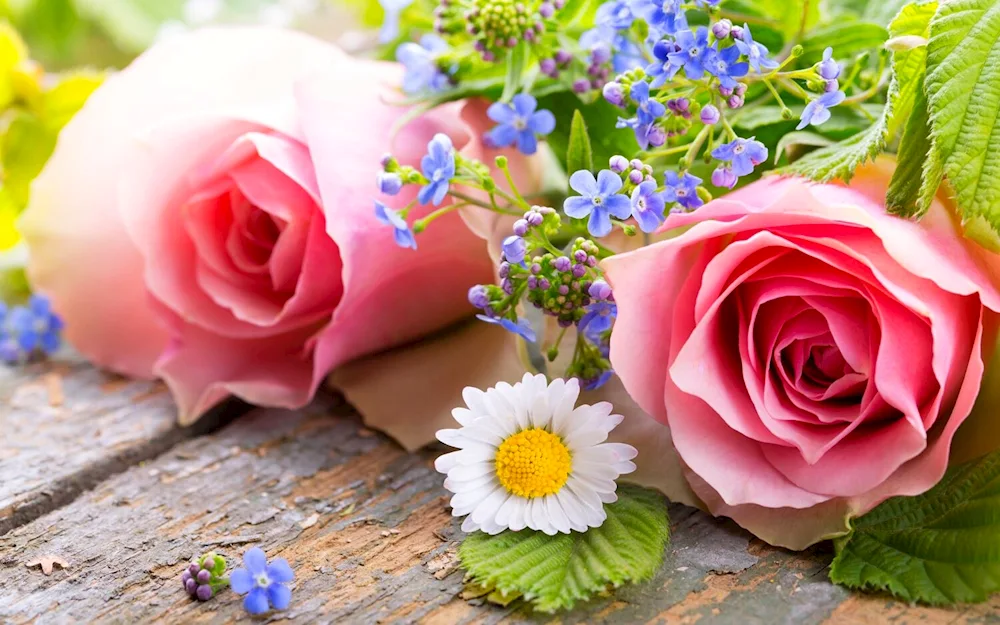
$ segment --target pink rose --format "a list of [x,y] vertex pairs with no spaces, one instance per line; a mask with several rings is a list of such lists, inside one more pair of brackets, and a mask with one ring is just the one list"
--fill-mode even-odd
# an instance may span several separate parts
[[[33,189],[32,202],[22,224],[31,252],[30,277],[65,319],[67,339],[93,361],[127,375],[164,378],[178,400],[182,421],[190,421],[230,394],[258,404],[293,407],[307,403],[328,370],[359,356],[410,341],[473,313],[465,298],[470,285],[491,280],[492,268],[484,243],[466,229],[457,213],[441,217],[419,237],[419,251],[398,248],[391,229],[374,218],[375,178],[382,154],[389,148],[402,163],[417,165],[434,133],[448,133],[459,150],[466,146],[481,158],[479,137],[489,121],[455,103],[393,132],[407,110],[394,104],[402,71],[397,65],[355,60],[316,38],[284,31],[246,28],[204,31],[174,38],[152,49],[98,90],[63,132],[57,150]],[[415,196],[415,189],[384,200],[399,209]],[[416,210],[417,218],[436,207]]]
[[947,467],[952,439],[973,408],[1000,321],[1000,296],[989,275],[998,259],[964,238],[949,213],[939,202],[919,224],[888,216],[882,206],[888,174],[884,165],[862,173],[851,188],[786,179],[762,180],[690,214],[669,216],[664,228],[678,231],[676,237],[605,261],[619,309],[609,358],[627,390],[643,409],[668,426],[689,486],[711,513],[732,518],[768,542],[797,549],[847,530],[846,519],[866,512],[890,496],[921,494],[939,481]]

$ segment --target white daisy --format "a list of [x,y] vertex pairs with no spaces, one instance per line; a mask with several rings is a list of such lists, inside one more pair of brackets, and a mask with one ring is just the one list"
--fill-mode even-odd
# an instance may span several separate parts
[[468,386],[462,393],[468,408],[455,408],[452,414],[462,428],[437,431],[437,439],[461,450],[440,456],[434,465],[439,472],[448,474],[443,486],[454,494],[450,502],[455,516],[467,516],[461,527],[464,532],[482,531],[495,535],[508,528],[515,531],[528,528],[551,535],[600,526],[606,518],[604,504],[616,501],[616,478],[635,469],[636,448],[621,443],[604,443],[610,433],[623,419],[608,402],[574,407],[580,391],[578,380],[557,379],[547,386],[545,376],[526,374],[521,382],[512,385],[502,382],[484,392]]

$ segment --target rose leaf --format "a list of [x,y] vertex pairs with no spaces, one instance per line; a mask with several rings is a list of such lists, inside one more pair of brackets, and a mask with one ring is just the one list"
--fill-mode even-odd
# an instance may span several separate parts
[[832,581],[851,588],[885,590],[907,601],[916,601],[936,605],[985,601],[991,593],[1000,590],[1000,452],[994,452],[975,461],[952,468],[936,486],[921,496],[891,498],[855,521],[851,533],[835,542],[837,553],[832,565],[830,575]]
[[533,530],[507,531],[491,536],[482,532],[468,534],[457,553],[462,565],[468,570],[470,583],[465,590],[468,596],[486,596],[490,601],[504,603],[522,596],[536,611],[549,613],[570,608],[578,601],[585,600],[609,588],[650,579],[662,564],[669,533],[669,524],[665,499],[654,491],[628,485],[619,485],[617,502],[605,505],[607,520],[598,528],[552,536]]

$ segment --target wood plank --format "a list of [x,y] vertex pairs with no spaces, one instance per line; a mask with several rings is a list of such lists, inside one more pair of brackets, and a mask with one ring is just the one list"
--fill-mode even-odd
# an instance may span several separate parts
[[176,410],[165,387],[158,383],[126,380],[97,370],[70,354],[57,360],[20,367],[0,366],[0,535],[69,501],[107,477],[139,462],[156,456],[180,441],[218,426],[221,412],[191,428],[182,429],[175,426]]
[[[227,591],[204,605],[190,600],[181,589],[179,576],[185,561],[213,547],[235,562],[248,545],[259,545],[272,557],[287,557],[297,573],[291,610],[276,616],[309,623],[495,623],[499,622],[620,623],[764,623],[883,622],[962,623],[996,619],[1000,604],[943,610],[906,606],[885,597],[856,597],[825,580],[830,554],[818,549],[795,555],[763,545],[732,524],[680,506],[671,506],[674,540],[663,568],[651,583],[624,589],[557,618],[535,618],[520,604],[503,608],[460,599],[463,576],[454,558],[459,523],[449,516],[440,477],[431,466],[435,451],[409,455],[389,441],[361,427],[346,405],[326,399],[303,411],[258,410],[213,434],[184,442],[150,462],[111,478],[74,502],[0,537],[0,621],[6,623],[129,622],[231,622],[245,618],[238,596]],[[44,555],[60,556],[70,565],[47,576],[24,565]]]

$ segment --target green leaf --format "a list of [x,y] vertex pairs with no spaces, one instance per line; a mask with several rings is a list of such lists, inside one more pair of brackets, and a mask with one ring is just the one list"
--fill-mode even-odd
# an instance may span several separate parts
[[776,146],[774,161],[776,165],[780,160],[786,149],[790,147],[803,145],[808,146],[821,147],[830,146],[833,142],[828,138],[813,132],[805,131],[793,131],[783,136]]
[[[921,87],[927,52],[923,46],[912,49],[894,52],[892,59],[892,77],[888,92],[888,101],[879,120],[866,130],[834,145],[814,151],[783,170],[786,173],[795,173],[823,182],[835,179],[850,180],[856,168],[875,157],[884,150],[887,142],[893,138],[912,113]],[[903,8],[889,26],[889,37],[897,37],[907,35],[928,36],[932,17],[937,6],[936,1],[925,4],[911,4]]]
[[[893,173],[886,196],[886,209],[891,213],[906,217],[922,216],[928,209],[933,196],[927,197],[922,192],[924,184],[923,173],[931,147],[929,132],[929,122],[926,96],[921,85],[917,93],[917,99],[913,111],[904,128],[897,152],[897,166]],[[939,177],[935,187],[941,182]]]
[[527,56],[527,43],[522,41],[508,53],[507,62],[507,70],[503,90],[500,101],[509,102],[521,87],[521,81]]
[[836,541],[837,554],[832,564],[830,576],[834,582],[853,588],[886,590],[905,600],[937,604],[984,601],[992,593],[1000,589],[1000,452],[995,452],[976,461],[951,469],[935,487],[921,496],[891,498],[855,521],[853,530],[849,535]]
[[579,110],[575,110],[573,115],[566,158],[567,172],[572,173],[579,170],[593,171],[594,167],[592,146],[585,120]]
[[23,207],[27,202],[30,183],[39,174],[55,147],[57,133],[33,116],[22,112],[12,120],[0,143],[0,161],[3,165],[4,176],[3,187],[10,194],[16,205]]
[[542,95],[536,92],[539,102],[539,108],[551,110],[557,114],[557,128],[545,138],[566,169],[571,172],[564,159],[568,153],[571,125],[569,115],[559,112],[579,111],[591,133],[590,137],[594,163],[599,167],[606,166],[610,158],[616,154],[633,155],[638,148],[632,129],[615,129],[620,110],[600,98],[593,102],[584,104],[576,94],[567,91]]
[[104,77],[102,73],[81,71],[61,77],[58,83],[51,89],[45,92],[41,97],[37,113],[40,119],[52,130],[58,131],[76,114],[96,88],[102,83]]
[[656,492],[628,485],[619,485],[617,502],[606,505],[607,519],[601,527],[590,529],[586,532],[548,536],[541,532],[526,530],[516,532],[508,531],[492,536],[479,532],[467,536],[459,549],[459,558],[475,583],[488,589],[496,589],[501,596],[522,595],[537,611],[548,612],[571,608],[574,604],[608,588],[650,579],[662,563],[670,529],[664,498]]
[[181,16],[185,0],[71,0],[79,15],[100,24],[119,48],[136,53],[141,52],[153,42],[162,24],[171,19],[177,19]]
[[1000,205],[996,202],[1000,193],[1000,64],[1000,3],[995,0],[955,0],[941,5],[931,22],[927,53],[927,88],[933,145],[943,164],[943,170],[955,193],[959,210],[966,219],[982,215],[995,228],[1000,228]]
[[832,47],[838,59],[847,59],[860,52],[867,51],[878,48],[888,39],[888,33],[885,27],[877,23],[845,20],[834,24],[813,30],[802,40],[803,54],[798,61],[801,66],[810,66],[821,60],[823,51],[828,47]]

